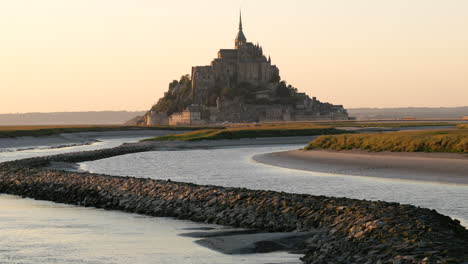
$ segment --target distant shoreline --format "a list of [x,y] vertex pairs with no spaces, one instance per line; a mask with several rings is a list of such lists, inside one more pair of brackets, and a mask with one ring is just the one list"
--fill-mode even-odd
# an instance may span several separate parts
[[306,171],[347,175],[422,181],[455,184],[468,184],[468,154],[442,153],[408,153],[386,152],[310,150],[311,151],[299,150],[254,155],[253,160],[265,164],[279,167]]
[[[106,110],[101,111],[82,111],[60,112],[35,112],[13,113],[0,113],[0,126],[29,126],[33,125],[38,126],[51,125],[60,126],[81,125],[85,124],[90,125],[118,125],[123,124],[137,117],[143,116],[148,110],[123,111],[125,110]],[[356,118],[360,121],[385,121],[391,120],[394,121],[404,121],[400,119],[411,117],[425,121],[437,120],[442,121],[451,121],[456,120],[460,121],[462,117],[468,115],[468,106],[460,106],[458,107],[408,107],[386,108],[373,108],[369,107],[355,108],[347,108],[349,115]]]

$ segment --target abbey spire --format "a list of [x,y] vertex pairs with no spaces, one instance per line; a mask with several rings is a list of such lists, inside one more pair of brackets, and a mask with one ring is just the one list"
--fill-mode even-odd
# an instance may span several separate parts
[[235,48],[237,49],[244,45],[247,41],[247,40],[243,32],[242,15],[241,11],[240,13],[239,22],[239,31],[235,40]]
[[239,24],[239,31],[242,31],[243,30],[242,19],[242,14],[240,10]]

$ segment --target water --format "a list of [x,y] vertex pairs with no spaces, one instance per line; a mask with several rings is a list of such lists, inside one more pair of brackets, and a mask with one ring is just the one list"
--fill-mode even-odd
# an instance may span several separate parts
[[[125,264],[129,263],[148,264],[180,264],[184,263],[205,264],[219,263],[224,264],[246,263],[250,264],[271,263],[300,263],[300,256],[283,252],[264,254],[237,255],[224,255],[200,246],[194,243],[194,238],[179,236],[179,234],[191,232],[188,228],[222,228],[218,226],[176,220],[169,218],[158,218],[120,212],[78,207],[74,206],[21,198],[16,196],[0,195],[0,264],[64,263],[71,264]],[[11,142],[3,141],[4,146],[9,145],[8,148],[0,148],[0,162],[18,159],[87,150],[91,150],[114,147],[126,142],[136,142],[141,139],[163,134],[168,132],[151,131],[147,133],[99,133],[86,136],[86,140],[99,140],[94,144],[55,148],[57,143],[64,144],[63,139],[14,139],[18,143],[16,149]]]
[[[300,263],[299,256],[285,253],[261,254],[238,256],[224,255],[199,246],[193,242],[193,238],[178,236],[182,233],[190,232],[187,228],[220,227],[166,218],[157,218],[119,212],[71,206],[4,195],[0,195],[0,263],[52,263],[92,264],[157,263],[207,263],[233,264],[238,263]],[[227,186],[277,190],[282,191],[375,200],[393,201],[412,204],[435,209],[442,213],[461,220],[463,225],[468,226],[468,186],[338,175],[308,172],[279,168],[254,162],[251,157],[257,154],[302,148],[304,145],[283,145],[279,146],[236,147],[213,149],[198,149],[178,151],[157,151],[124,155],[80,164],[82,169],[113,175],[123,175]],[[112,137],[100,135],[99,142],[89,145],[52,149],[31,146],[29,150],[19,151],[5,151],[0,153],[0,161],[77,151],[112,147],[127,142],[135,142],[149,135],[131,135]]]
[[299,149],[303,145],[284,145],[276,146],[238,147],[214,149],[198,149],[178,151],[157,151],[131,154],[95,161],[80,163],[81,169],[93,172],[114,175],[144,177],[159,179],[170,179],[174,181],[190,182],[200,184],[209,184],[233,187],[245,187],[251,189],[261,189],[310,194],[373,200],[381,200],[411,204],[427,208],[435,209],[441,213],[460,220],[464,226],[468,226],[468,185],[460,185],[378,178],[351,176],[309,172],[279,168],[258,163],[252,160],[252,156],[261,153]]
[[190,232],[186,228],[218,227],[212,225],[208,225],[165,218],[158,218],[119,212],[77,207],[49,202],[24,199],[14,196],[0,195],[0,263],[16,264],[51,263],[84,264],[126,264],[130,263],[145,264],[171,264],[192,263],[197,264],[276,263],[300,263],[299,259],[300,255],[280,253],[241,255],[224,255],[195,244],[193,238],[179,236],[179,234]]
[[42,137],[24,137],[12,139],[0,139],[0,163],[7,161],[42,156],[61,154],[71,152],[95,150],[100,149],[116,147],[124,143],[130,143],[137,142],[146,138],[163,135],[170,133],[174,133],[174,131],[167,131],[144,130],[140,131],[124,131],[102,132],[88,132],[64,134]]

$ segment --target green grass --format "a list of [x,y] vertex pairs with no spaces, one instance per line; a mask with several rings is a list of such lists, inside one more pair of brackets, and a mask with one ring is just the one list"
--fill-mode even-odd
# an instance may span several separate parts
[[380,151],[405,152],[440,152],[463,153],[468,153],[468,130],[455,130],[414,131],[385,133],[365,134],[349,134],[329,136],[321,136],[312,141],[305,149],[307,150],[316,149],[343,150],[352,150],[354,149],[379,152]]
[[348,132],[339,129],[323,127],[305,128],[301,128],[281,127],[276,129],[272,128],[262,127],[255,128],[249,127],[251,128],[230,128],[222,130],[218,129],[210,129],[178,134],[168,135],[143,140],[146,141],[173,141],[177,140],[186,141],[209,140],[234,139],[268,137],[280,137],[303,136],[326,135],[348,133]]
[[329,122],[283,122],[273,123],[251,124],[228,124],[226,129],[222,130],[216,129],[209,129],[185,133],[164,136],[147,139],[143,141],[171,141],[180,140],[184,141],[207,140],[232,139],[266,137],[278,137],[301,136],[328,135],[344,134],[345,133],[352,134],[352,132],[340,130],[339,127],[382,127],[386,128],[390,127],[427,126],[456,126],[453,124],[442,122],[435,123],[431,122],[427,122],[413,123],[409,122],[389,123],[378,123],[374,122],[370,123],[362,122]]
[[443,126],[450,126],[455,127],[455,124],[446,122],[332,122],[328,123],[323,123],[330,126],[339,127],[363,127],[361,128],[370,127],[382,127],[387,128],[394,127],[392,128],[411,127],[420,127]]
[[448,126],[455,127],[457,124],[446,122],[417,122],[411,121],[389,122],[379,122],[371,121],[373,122],[357,121],[312,121],[308,122],[304,121],[290,121],[292,122],[265,123],[261,125],[277,126],[281,126],[286,124],[305,125],[309,125],[335,127],[386,127],[384,128],[391,127],[396,127],[394,128],[403,127],[420,127],[443,126]]
[[[111,125],[81,125],[59,126],[0,126],[0,138],[11,138],[25,136],[33,136],[38,137],[43,136],[47,136],[64,133],[92,132],[115,131],[150,130],[171,130],[175,131],[186,130],[198,130],[223,129],[227,127],[228,131],[240,129],[240,130],[263,130],[261,132],[246,132],[226,133],[218,136],[212,135],[214,137],[238,138],[242,133],[242,137],[256,137],[256,134],[264,134],[268,137],[277,135],[288,136],[288,134],[297,135],[301,135],[313,133],[315,129],[329,129],[343,127],[397,127],[420,126],[455,126],[454,124],[443,122],[433,123],[435,122],[399,122],[395,123],[377,122],[358,122],[354,121],[340,122],[328,122],[291,122],[275,123],[253,124],[234,124],[223,126],[161,126],[133,126]],[[272,130],[270,132],[264,130]],[[303,130],[310,130],[309,132]]]
[[[0,126],[0,138],[10,138],[26,136],[32,136],[36,137],[47,136],[58,134],[67,133],[90,132],[118,131],[152,130],[172,130],[176,131],[185,130],[196,130],[205,129],[208,127],[192,127],[170,126],[123,126],[119,125],[111,126],[94,126],[82,125],[80,126]],[[219,129],[223,129],[225,127],[214,127]]]

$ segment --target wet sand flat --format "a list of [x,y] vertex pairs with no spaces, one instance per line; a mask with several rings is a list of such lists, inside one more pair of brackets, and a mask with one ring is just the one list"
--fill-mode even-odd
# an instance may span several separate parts
[[317,172],[350,175],[388,178],[458,184],[468,184],[468,154],[436,153],[407,153],[385,152],[343,151],[309,150],[311,151],[299,150],[292,151],[280,152],[256,155],[252,158],[258,162],[266,164],[285,168]]

